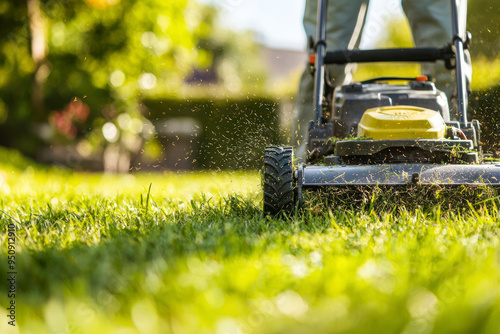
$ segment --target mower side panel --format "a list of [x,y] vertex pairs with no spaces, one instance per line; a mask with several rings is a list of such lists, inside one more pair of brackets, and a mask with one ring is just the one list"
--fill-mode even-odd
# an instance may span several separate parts
[[500,164],[465,165],[455,164],[445,165],[437,164],[405,163],[403,164],[363,165],[309,166],[300,165],[298,185],[302,188],[331,186],[335,187],[356,186],[397,186],[415,184],[453,186],[462,185],[477,186],[481,185],[500,186]]

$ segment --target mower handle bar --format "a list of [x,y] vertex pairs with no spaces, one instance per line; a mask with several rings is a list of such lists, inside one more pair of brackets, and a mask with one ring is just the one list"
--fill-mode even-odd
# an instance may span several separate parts
[[[390,49],[374,50],[345,50],[330,52],[326,52],[326,42],[327,0],[318,0],[317,17],[315,70],[314,110],[315,118],[313,127],[319,129],[322,125],[324,84],[323,80],[325,73],[324,64],[342,64],[358,62],[380,62],[384,61],[423,62],[434,62],[441,59],[445,60],[447,67],[451,66],[451,59],[455,59],[458,117],[461,124],[466,127],[468,122],[467,117],[467,111],[468,99],[466,87],[466,79],[464,71],[464,50],[465,36],[462,36],[460,27],[459,16],[458,0],[450,0],[451,5],[452,39],[453,49],[449,47],[439,48]],[[461,0],[464,5],[467,6],[467,0]]]
[[455,58],[455,54],[450,46],[446,46],[441,48],[435,47],[405,48],[384,49],[362,50],[347,50],[331,51],[327,52],[324,58],[324,64],[341,64],[356,63],[379,62],[435,62],[439,60],[443,60],[447,62],[447,68],[450,60]]

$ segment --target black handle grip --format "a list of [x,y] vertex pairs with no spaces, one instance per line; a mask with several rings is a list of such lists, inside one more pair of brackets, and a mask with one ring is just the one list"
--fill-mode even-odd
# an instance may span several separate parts
[[379,62],[435,62],[438,60],[443,60],[448,61],[454,58],[455,54],[450,46],[446,46],[441,48],[433,47],[409,48],[381,49],[365,50],[346,50],[327,52],[323,62],[326,64],[339,64],[356,63]]

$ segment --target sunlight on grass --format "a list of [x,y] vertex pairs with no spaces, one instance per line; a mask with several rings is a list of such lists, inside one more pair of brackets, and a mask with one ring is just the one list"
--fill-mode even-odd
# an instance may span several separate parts
[[258,193],[260,189],[260,179],[257,172],[189,172],[171,172],[152,174],[143,173],[126,175],[96,174],[72,174],[66,170],[44,173],[34,173],[33,168],[29,168],[23,172],[8,173],[3,171],[3,193],[16,195],[37,197],[41,196],[46,199],[50,197],[53,202],[57,202],[57,198],[62,194],[63,198],[69,195],[84,194],[101,196],[106,198],[120,196],[130,195],[147,192],[149,185],[151,184],[151,195],[165,198],[179,200],[189,200],[202,193],[208,197],[220,197],[235,193],[247,196]]

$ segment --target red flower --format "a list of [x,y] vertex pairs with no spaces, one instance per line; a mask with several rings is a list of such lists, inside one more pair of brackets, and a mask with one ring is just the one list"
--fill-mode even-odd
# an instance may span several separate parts
[[74,139],[77,134],[77,126],[73,123],[80,123],[85,121],[89,115],[90,111],[90,107],[79,99],[75,98],[74,100],[65,106],[64,110],[58,111],[53,112],[49,119],[50,123],[54,126],[57,132],[69,139]]
[[90,112],[90,109],[88,105],[84,103],[80,100],[75,98],[73,101],[66,106],[65,110],[78,121],[82,122],[86,120]]

